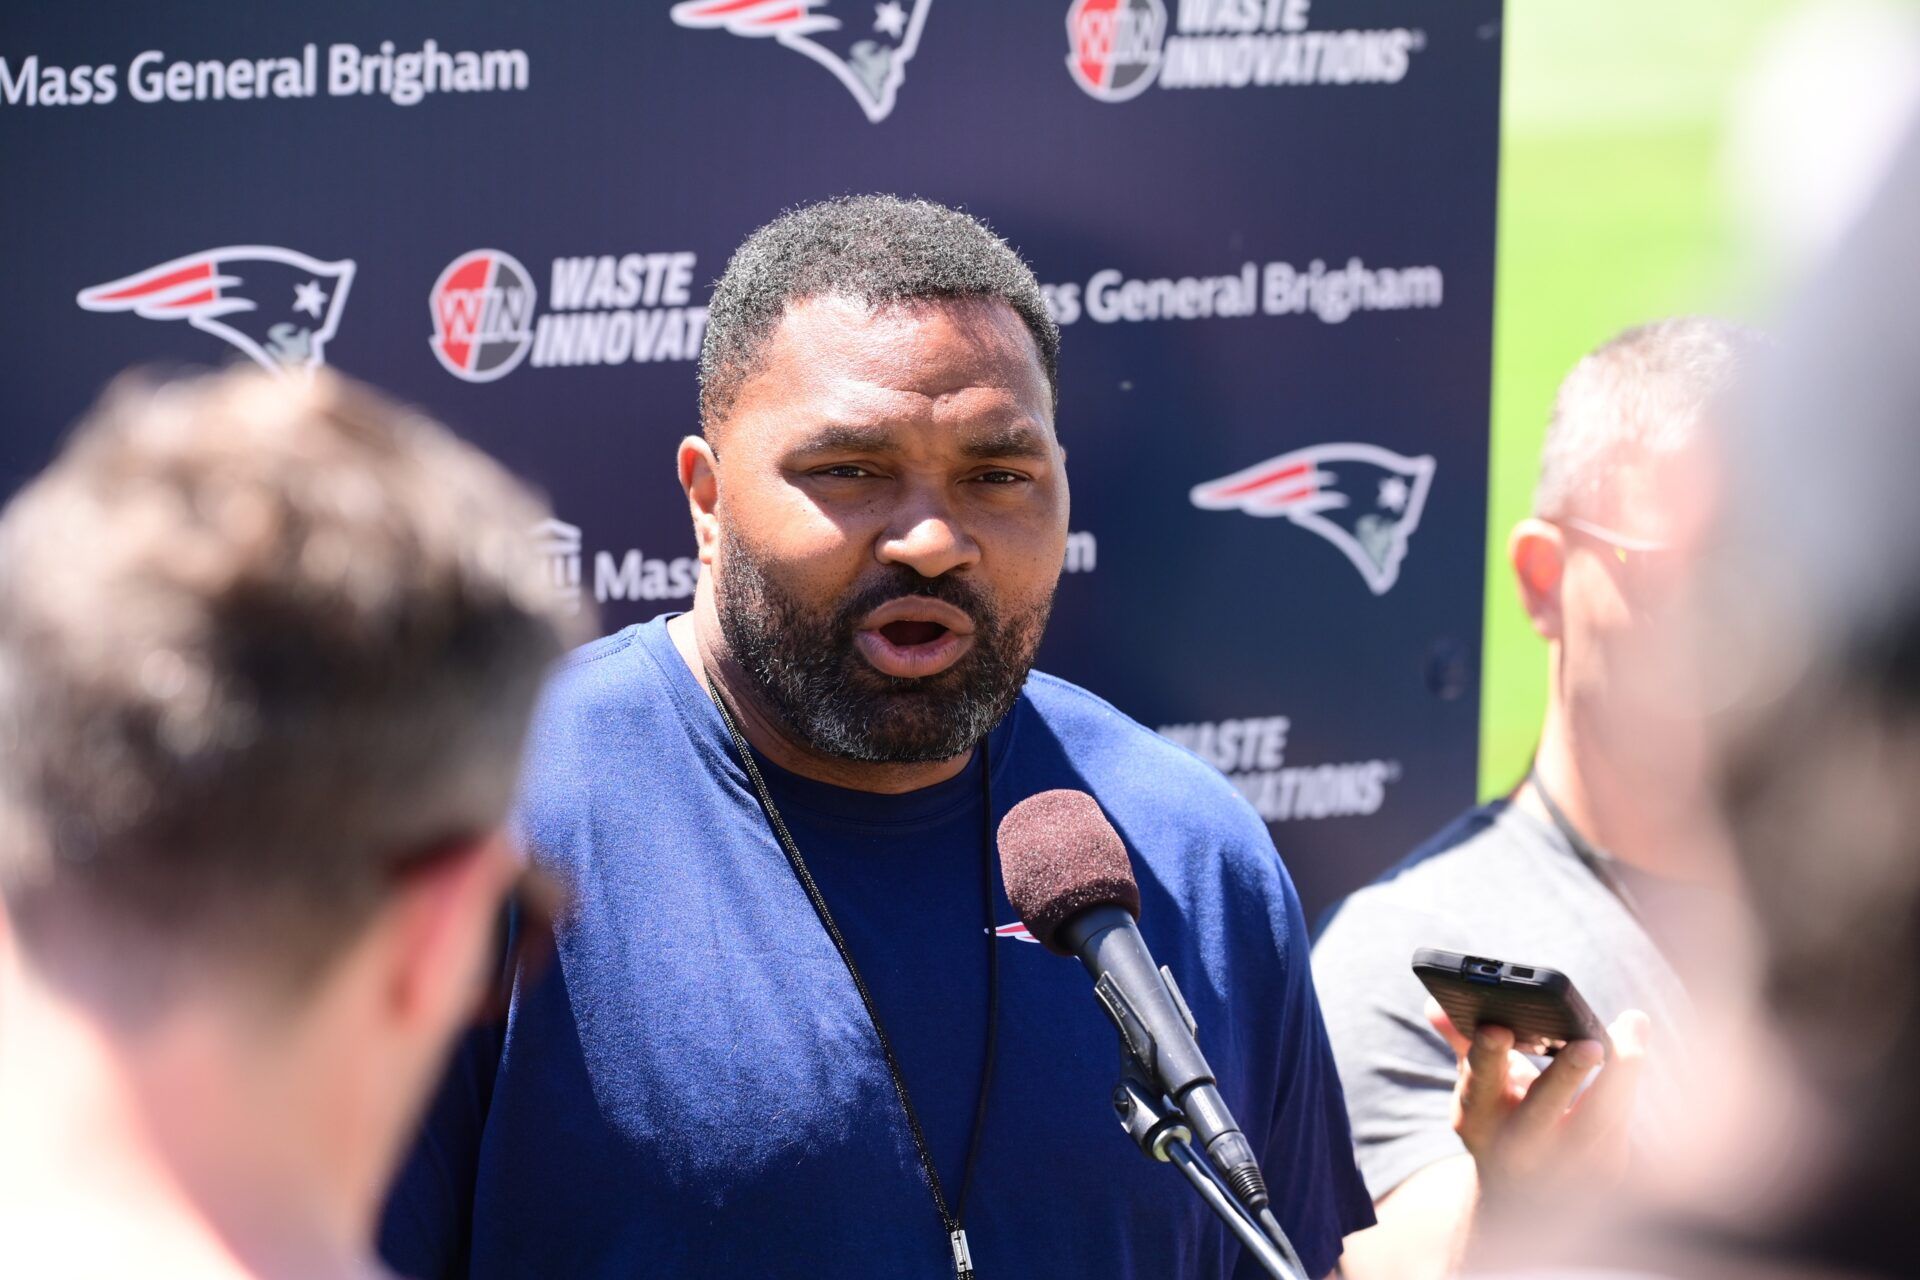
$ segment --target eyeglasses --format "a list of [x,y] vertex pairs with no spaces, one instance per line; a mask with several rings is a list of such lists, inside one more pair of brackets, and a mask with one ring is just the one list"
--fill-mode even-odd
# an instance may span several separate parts
[[[473,1021],[485,1025],[503,1022],[509,1010],[517,982],[534,983],[545,971],[555,951],[554,922],[566,905],[566,890],[550,876],[529,863],[522,866],[503,893],[488,954],[497,966],[475,1004]],[[474,849],[473,838],[452,838],[392,862],[391,873],[396,880],[416,874],[445,859]]]
[[1596,542],[1606,549],[1609,558],[1622,569],[1623,587],[1632,597],[1647,603],[1664,600],[1671,596],[1674,583],[1675,549],[1671,544],[1626,534],[1578,517],[1547,518],[1547,522]]
[[1581,533],[1623,554],[1668,552],[1673,549],[1669,544],[1619,533],[1604,526],[1575,517],[1550,518],[1547,522]]

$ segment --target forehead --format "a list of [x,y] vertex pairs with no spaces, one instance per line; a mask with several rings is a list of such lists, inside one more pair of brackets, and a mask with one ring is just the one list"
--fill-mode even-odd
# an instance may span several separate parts
[[1659,541],[1673,542],[1702,521],[1715,491],[1715,452],[1704,431],[1663,449],[1630,451],[1620,458],[1602,499],[1600,518],[1612,521],[1621,531]]
[[730,436],[745,426],[782,435],[827,421],[863,423],[928,417],[1021,418],[1051,429],[1051,394],[1036,344],[1015,310],[997,299],[930,300],[872,306],[856,298],[830,294],[792,304],[768,341],[757,369],[743,382],[725,427]]

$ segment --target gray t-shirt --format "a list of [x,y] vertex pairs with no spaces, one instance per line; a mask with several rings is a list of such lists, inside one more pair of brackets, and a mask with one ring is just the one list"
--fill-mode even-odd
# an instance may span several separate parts
[[[1456,1056],[1425,1019],[1427,993],[1410,969],[1412,953],[1425,946],[1554,968],[1566,973],[1604,1024],[1633,1007],[1648,1013],[1654,1025],[1635,1120],[1635,1146],[1647,1145],[1674,1125],[1683,1029],[1692,1021],[1689,1002],[1674,970],[1632,912],[1584,864],[1556,829],[1503,801],[1464,815],[1384,878],[1347,898],[1327,924],[1313,951],[1314,977],[1346,1098],[1361,1172],[1376,1201],[1427,1165],[1465,1151],[1450,1125]],[[1647,884],[1637,879],[1630,889],[1644,911]]]

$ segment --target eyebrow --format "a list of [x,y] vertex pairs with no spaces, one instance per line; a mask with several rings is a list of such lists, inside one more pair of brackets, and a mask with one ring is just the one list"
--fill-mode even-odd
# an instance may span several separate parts
[[887,452],[895,446],[894,434],[884,427],[858,426],[843,424],[833,424],[821,428],[796,447],[796,452],[806,454],[826,452]]
[[[1042,434],[1027,425],[1010,425],[988,428],[969,435],[960,443],[960,452],[969,459],[980,460],[998,458],[1046,458],[1050,453],[1047,442]],[[797,454],[813,454],[839,451],[881,453],[893,451],[898,445],[894,431],[886,427],[831,424],[821,428],[796,448]]]
[[1042,434],[1027,425],[989,428],[964,440],[961,446],[962,453],[971,459],[1016,458],[1040,459],[1049,456],[1050,451]]

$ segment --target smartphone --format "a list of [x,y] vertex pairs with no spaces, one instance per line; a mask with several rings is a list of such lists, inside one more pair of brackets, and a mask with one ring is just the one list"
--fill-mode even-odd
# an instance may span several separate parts
[[1593,1040],[1613,1049],[1604,1028],[1568,977],[1556,969],[1422,947],[1413,953],[1412,970],[1462,1034],[1471,1038],[1482,1022],[1511,1029],[1517,1050],[1533,1056],[1553,1056],[1573,1040]]

